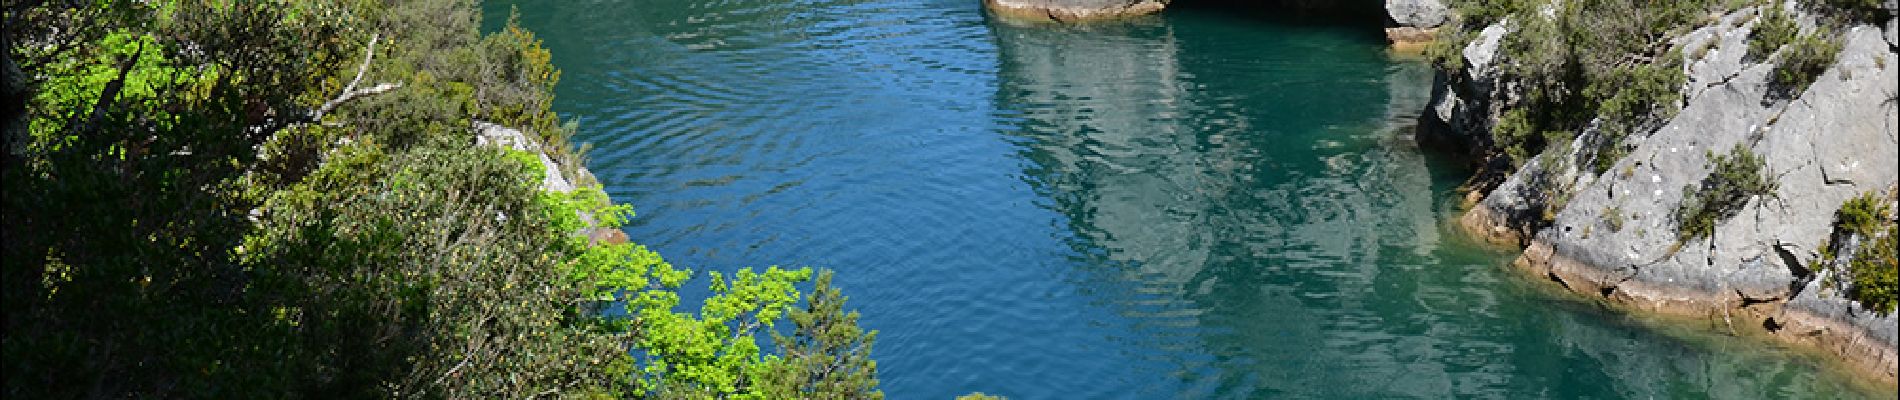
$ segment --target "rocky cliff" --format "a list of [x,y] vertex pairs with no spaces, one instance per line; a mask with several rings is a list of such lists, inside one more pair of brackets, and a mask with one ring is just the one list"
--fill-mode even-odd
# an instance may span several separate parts
[[[1900,123],[1896,121],[1900,85],[1895,22],[1853,25],[1839,33],[1840,49],[1834,63],[1799,93],[1775,94],[1775,63],[1748,56],[1750,35],[1761,23],[1761,8],[1745,8],[1717,18],[1670,43],[1673,48],[1691,49],[1662,55],[1682,58],[1681,110],[1651,131],[1639,131],[1623,139],[1630,151],[1601,174],[1587,166],[1587,146],[1551,146],[1546,153],[1514,167],[1490,157],[1489,176],[1474,177],[1476,203],[1461,223],[1493,241],[1528,246],[1516,265],[1576,292],[1639,309],[1703,317],[1732,329],[1761,330],[1790,341],[1809,344],[1840,356],[1864,372],[1891,384],[1896,376],[1896,318],[1844,298],[1828,271],[1810,269],[1829,252],[1822,250],[1836,236],[1835,213],[1849,199],[1865,193],[1881,194],[1891,204],[1899,171]],[[1497,153],[1491,134],[1505,108],[1519,104],[1526,90],[1507,72],[1513,61],[1498,45],[1517,25],[1508,19],[1484,28],[1461,50],[1464,68],[1440,72],[1431,105],[1423,117],[1420,139],[1469,150],[1480,159]],[[1711,234],[1686,240],[1678,233],[1680,207],[1711,172],[1713,158],[1738,146],[1760,156],[1773,192],[1749,197],[1734,216],[1716,221]],[[1576,134],[1576,144],[1601,139],[1600,119]],[[1815,17],[1789,7],[1809,30]]]

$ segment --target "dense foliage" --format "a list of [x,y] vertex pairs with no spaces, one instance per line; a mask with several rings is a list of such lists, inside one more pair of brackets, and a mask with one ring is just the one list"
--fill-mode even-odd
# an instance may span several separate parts
[[[1831,287],[1843,287],[1847,297],[1876,312],[1887,314],[1900,309],[1900,223],[1896,223],[1892,201],[1869,191],[1845,202],[1836,213],[1834,232],[1829,241],[1821,246],[1821,254],[1810,269],[1834,272],[1825,283]],[[1849,252],[1843,261],[1839,256],[1842,252]]]
[[1770,79],[1771,95],[1780,98],[1792,98],[1796,97],[1818,79],[1821,74],[1834,64],[1842,46],[1838,38],[1834,38],[1824,33],[1811,33],[1798,36],[1793,41],[1783,48],[1775,60],[1774,72]]
[[1430,50],[1435,61],[1446,68],[1462,68],[1461,50],[1479,28],[1508,20],[1513,33],[1505,36],[1500,48],[1506,79],[1523,88],[1523,99],[1507,106],[1491,136],[1499,152],[1519,166],[1554,145],[1582,136],[1575,133],[1594,128],[1599,133],[1575,148],[1586,150],[1592,171],[1604,172],[1628,152],[1626,137],[1654,128],[1657,123],[1674,115],[1681,103],[1681,87],[1686,80],[1672,39],[1703,22],[1711,12],[1726,6],[1715,0],[1657,2],[1634,0],[1591,0],[1569,1],[1516,0],[1508,1],[1453,1],[1460,17],[1452,32]]
[[1678,223],[1678,241],[1683,242],[1708,237],[1714,233],[1715,226],[1721,221],[1733,217],[1743,209],[1749,200],[1757,196],[1772,196],[1778,188],[1778,184],[1763,172],[1765,160],[1743,144],[1737,144],[1725,154],[1716,154],[1712,151],[1707,154],[1711,172],[1698,184],[1686,185],[1683,189],[1683,199],[1673,214]]
[[1746,56],[1751,59],[1760,60],[1766,59],[1771,54],[1785,45],[1793,42],[1800,33],[1799,26],[1789,12],[1780,7],[1761,7],[1755,25],[1748,38],[1749,47]]
[[[1795,3],[1816,17],[1816,27],[1805,32],[1792,11],[1775,2],[1735,0],[1651,1],[1629,0],[1519,0],[1497,1],[1453,0],[1458,16],[1446,34],[1426,50],[1436,64],[1453,71],[1464,68],[1462,51],[1482,28],[1503,21],[1512,29],[1499,48],[1505,82],[1521,88],[1521,97],[1506,105],[1490,137],[1499,154],[1518,166],[1562,141],[1587,137],[1575,147],[1592,171],[1602,174],[1628,153],[1627,137],[1651,130],[1679,110],[1685,77],[1680,53],[1699,58],[1708,46],[1678,49],[1672,40],[1699,26],[1710,24],[1724,11],[1754,5],[1758,11],[1748,42],[1748,58],[1775,63],[1770,92],[1778,100],[1797,96],[1834,62],[1841,46],[1837,32],[1852,23],[1887,21],[1888,11],[1876,0],[1815,0]],[[1597,135],[1580,134],[1594,129]]]
[[[10,398],[121,397],[532,397],[556,394],[631,397],[763,397],[876,398],[875,363],[868,358],[874,333],[862,331],[826,278],[803,310],[797,284],[813,274],[807,269],[708,274],[714,293],[694,310],[682,311],[678,291],[693,275],[638,244],[594,241],[584,232],[616,228],[633,215],[572,169],[581,164],[564,140],[574,131],[548,110],[559,75],[539,42],[512,22],[498,33],[480,34],[478,9],[470,0],[244,1],[10,2],[5,11],[5,100],[4,217],[5,395]],[[474,122],[493,122],[530,131],[581,189],[568,193],[543,191],[539,155],[475,145]],[[769,331],[779,338],[777,353],[761,350],[757,337]]]

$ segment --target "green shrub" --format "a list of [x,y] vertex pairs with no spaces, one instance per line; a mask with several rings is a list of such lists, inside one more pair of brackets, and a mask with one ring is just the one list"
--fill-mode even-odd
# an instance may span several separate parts
[[1770,83],[1771,94],[1787,98],[1798,96],[1834,63],[1842,46],[1837,39],[1828,35],[1818,33],[1799,36],[1778,55]]
[[1737,144],[1725,155],[1708,153],[1711,172],[1698,184],[1684,186],[1682,201],[1673,214],[1678,222],[1678,242],[1686,242],[1710,236],[1719,222],[1735,215],[1743,209],[1749,199],[1755,196],[1772,195],[1778,188],[1778,184],[1763,173],[1766,161],[1742,144]]
[[1759,18],[1749,37],[1749,47],[1746,55],[1749,59],[1760,60],[1765,59],[1772,53],[1795,40],[1799,34],[1799,27],[1793,17],[1778,4],[1762,5]]
[[1900,237],[1900,229],[1890,223],[1884,232],[1871,238],[1858,249],[1849,262],[1849,273],[1852,283],[1847,293],[1850,298],[1861,303],[1865,307],[1884,314],[1893,313],[1900,304],[1900,259],[1896,258],[1896,247],[1900,247],[1900,243],[1895,240]]
[[1729,5],[1713,0],[1654,2],[1635,0],[1582,0],[1561,2],[1523,1],[1481,5],[1465,5],[1486,20],[1512,19],[1515,29],[1500,46],[1507,78],[1522,88],[1522,101],[1509,106],[1493,133],[1494,143],[1518,165],[1555,142],[1541,139],[1551,132],[1577,132],[1601,117],[1603,136],[1590,142],[1594,171],[1601,173],[1628,152],[1624,138],[1650,126],[1650,122],[1671,117],[1680,103],[1680,88],[1686,78],[1680,65],[1679,51],[1669,41],[1704,21],[1709,13]]
[[1868,192],[1857,196],[1844,203],[1836,214],[1836,227],[1844,230],[1849,233],[1865,236],[1872,236],[1877,233],[1881,226],[1892,221],[1892,210],[1887,203],[1878,198],[1874,193]]
[[1625,141],[1628,136],[1644,128],[1652,121],[1664,120],[1674,116],[1679,109],[1682,96],[1681,88],[1687,80],[1678,58],[1665,56],[1662,61],[1613,69],[1601,78],[1591,82],[1586,91],[1586,98],[1604,99],[1598,104],[1598,113],[1601,119],[1598,132],[1603,136],[1594,141],[1592,170],[1599,174],[1607,171],[1629,151]]
[[1461,71],[1466,67],[1462,51],[1468,44],[1472,34],[1463,30],[1449,29],[1442,29],[1425,48],[1423,51],[1424,55],[1434,66],[1447,71]]
[[[1900,260],[1896,254],[1896,247],[1900,247],[1900,225],[1895,224],[1893,210],[1888,201],[1869,191],[1847,201],[1835,214],[1834,233],[1811,269],[1835,271],[1824,283],[1830,287],[1845,287],[1845,296],[1878,313],[1891,313],[1900,307]],[[1859,238],[1859,246],[1843,263],[1836,257],[1850,238]]]
[[1536,0],[1499,0],[1495,1],[1475,0],[1450,0],[1448,5],[1454,9],[1454,20],[1448,23],[1425,50],[1426,57],[1439,67],[1448,70],[1456,71],[1464,68],[1463,50],[1476,36],[1477,32],[1508,17],[1523,11],[1535,4]]

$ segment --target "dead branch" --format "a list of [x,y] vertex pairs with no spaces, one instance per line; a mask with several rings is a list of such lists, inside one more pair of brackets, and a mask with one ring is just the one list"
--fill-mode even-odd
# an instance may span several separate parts
[[341,104],[357,97],[381,93],[401,87],[401,83],[383,83],[367,89],[357,90],[356,88],[364,77],[374,57],[376,48],[380,38],[380,33],[373,34],[369,42],[362,62],[353,78],[344,88],[338,96],[327,102],[310,114],[308,121],[317,121]]

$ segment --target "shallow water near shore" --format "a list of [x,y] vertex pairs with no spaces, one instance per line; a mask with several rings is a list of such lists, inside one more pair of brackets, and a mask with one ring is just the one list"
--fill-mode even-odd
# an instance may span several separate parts
[[563,74],[554,109],[583,127],[575,142],[593,143],[589,164],[613,198],[640,211],[627,233],[684,268],[725,271],[770,265],[830,267],[867,328],[881,331],[875,351],[885,392],[893,399],[942,398],[978,391],[1017,398],[1491,397],[1496,398],[1893,398],[1893,388],[1867,388],[1810,356],[1708,327],[1650,322],[1556,291],[1506,265],[1515,254],[1474,243],[1445,222],[1458,216],[1456,186],[1466,175],[1457,162],[1419,150],[1404,133],[1428,97],[1429,67],[1390,55],[1376,29],[1265,18],[1222,10],[1177,10],[1160,17],[1077,27],[1009,24],[987,18],[976,1],[669,1],[484,2],[490,30],[519,5],[521,23],[545,40]]

